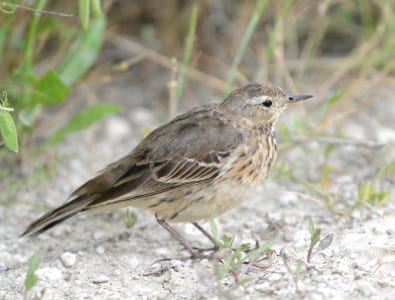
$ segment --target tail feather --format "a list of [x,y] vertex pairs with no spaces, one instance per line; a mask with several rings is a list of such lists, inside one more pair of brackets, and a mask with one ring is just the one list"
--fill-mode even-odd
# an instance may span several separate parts
[[30,224],[27,228],[20,236],[32,236],[37,235],[47,230],[69,218],[82,211],[97,197],[91,195],[89,196],[82,196],[78,197],[47,213],[41,217]]

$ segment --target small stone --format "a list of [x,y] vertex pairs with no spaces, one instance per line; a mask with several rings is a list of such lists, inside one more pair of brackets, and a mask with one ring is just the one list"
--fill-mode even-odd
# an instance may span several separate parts
[[213,264],[206,258],[205,258],[200,261],[200,265],[205,266],[210,266]]
[[105,248],[101,246],[98,246],[95,251],[96,251],[97,254],[101,255],[105,253]]
[[60,269],[53,267],[43,267],[45,268],[38,269],[35,273],[37,277],[39,280],[48,281],[54,281],[58,280],[62,278],[62,272]]
[[128,256],[127,263],[130,268],[136,268],[140,263],[139,259],[135,256],[130,256],[129,258]]
[[0,251],[0,269],[5,268],[8,266],[12,266],[11,265],[20,263],[24,261],[23,257],[22,257],[18,254],[13,255],[13,254],[6,251]]
[[380,130],[377,130],[377,138],[380,142],[387,143],[393,143],[395,140],[395,130],[391,129],[393,128],[385,127],[381,127]]
[[154,118],[150,110],[147,109],[142,107],[138,108],[137,107],[132,110],[131,119],[135,124],[147,126],[147,124],[153,124],[154,122]]
[[278,273],[273,273],[267,276],[267,278],[268,281],[278,281],[282,279],[283,277],[283,275]]
[[375,291],[374,287],[368,282],[366,281],[361,281],[363,280],[359,281],[357,285],[357,289],[364,297],[368,297],[374,293]]
[[94,231],[93,237],[95,241],[96,239],[96,241],[101,239],[105,237],[106,237],[106,233],[102,231],[96,231],[95,233]]
[[62,262],[65,267],[71,267],[75,264],[76,260],[76,255],[70,252],[66,252],[62,254],[60,258]]
[[105,131],[106,131],[105,135],[107,135],[113,138],[121,138],[125,136],[130,134],[130,125],[124,118],[113,116],[112,116],[107,119],[107,121],[105,125]]
[[[70,226],[66,224],[63,225],[58,227],[54,227],[52,231],[51,230],[51,235],[53,235],[55,237],[63,237],[67,235],[72,231]],[[45,238],[47,238],[47,236],[45,235],[41,235]]]
[[102,275],[93,280],[93,283],[96,284],[100,284],[109,282],[109,278],[106,276]]

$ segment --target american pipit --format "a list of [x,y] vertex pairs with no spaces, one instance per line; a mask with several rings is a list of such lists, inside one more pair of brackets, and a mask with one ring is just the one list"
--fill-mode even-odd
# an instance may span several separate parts
[[84,184],[71,194],[69,201],[33,222],[22,235],[38,234],[80,212],[109,210],[127,206],[141,207],[155,212],[157,221],[194,256],[200,256],[167,222],[191,222],[214,243],[213,238],[196,221],[208,219],[214,214],[220,215],[242,202],[256,187],[262,179],[266,177],[276,157],[277,147],[274,132],[276,122],[281,112],[286,108],[287,104],[311,98],[311,95],[290,96],[278,87],[270,84],[249,84],[232,92],[222,103],[207,105],[195,108],[153,131],[129,154],[106,167],[99,175]]

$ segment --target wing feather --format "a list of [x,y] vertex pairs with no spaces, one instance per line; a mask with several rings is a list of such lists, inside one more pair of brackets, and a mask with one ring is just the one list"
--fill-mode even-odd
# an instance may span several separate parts
[[202,107],[189,112],[156,129],[148,136],[128,155],[107,167],[102,174],[89,181],[71,195],[76,196],[99,194],[85,209],[115,204],[119,201],[148,198],[161,193],[181,188],[185,186],[216,178],[220,174],[226,159],[232,151],[244,139],[240,129],[234,126],[231,120],[220,114],[215,105],[210,107]]

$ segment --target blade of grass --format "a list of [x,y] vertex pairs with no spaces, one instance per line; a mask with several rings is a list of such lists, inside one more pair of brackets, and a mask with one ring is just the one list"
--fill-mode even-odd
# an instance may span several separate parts
[[94,17],[100,16],[104,15],[103,14],[101,7],[101,1],[99,0],[92,0],[90,1],[93,14]]
[[70,84],[74,82],[91,67],[97,56],[102,44],[103,39],[102,36],[105,27],[106,19],[103,17],[96,17],[91,20],[87,30],[79,33],[76,38],[74,43],[71,46],[66,56],[61,64],[57,69],[59,77],[67,84]]
[[9,27],[13,18],[13,15],[10,14],[5,17],[5,19],[0,27],[0,64],[1,64],[3,57],[3,50],[4,48]]
[[79,131],[86,128],[90,126],[108,114],[117,112],[122,108],[118,105],[107,103],[97,103],[86,108],[79,112],[71,119],[67,125],[60,129],[55,132],[49,140],[49,144],[56,144],[63,140],[68,134]]
[[11,115],[8,111],[4,110],[0,107],[0,132],[5,144],[9,150],[16,152],[18,152],[19,147],[18,146],[18,142],[16,128],[14,121]]
[[238,48],[234,59],[227,77],[226,84],[223,93],[225,95],[228,93],[232,86],[234,79],[235,75],[240,64],[252,35],[263,11],[268,2],[267,0],[257,0],[255,8],[253,13],[248,24],[245,32],[242,37],[239,48]]
[[170,116],[173,117],[175,114],[183,91],[186,80],[186,73],[190,60],[195,38],[196,26],[197,25],[198,9],[196,5],[194,5],[189,19],[189,28],[187,37],[185,42],[185,46],[183,59],[179,75],[177,82],[177,85],[174,105],[171,105],[172,109],[170,112]]
[[[22,87],[22,91],[20,95],[20,101],[22,104],[22,106],[28,104],[30,99],[30,94],[29,89],[31,81],[34,76],[34,72],[32,66],[33,61],[34,43],[36,39],[37,32],[40,15],[37,11],[33,15],[31,23],[30,23],[26,39],[26,43],[24,49],[24,55],[23,60],[21,64],[15,72],[16,77],[21,77],[20,79]],[[46,0],[37,0],[35,8],[37,10],[42,10],[47,2]]]
[[18,143],[17,133],[15,124],[10,111],[13,111],[13,107],[9,107],[8,97],[7,96],[7,91],[5,90],[0,100],[0,132],[5,144],[9,150],[16,152],[19,150]]
[[79,15],[81,24],[83,29],[86,30],[87,30],[89,24],[90,8],[90,0],[79,0]]
[[27,292],[36,284],[37,280],[35,273],[39,266],[40,262],[40,255],[37,253],[30,258],[24,284],[25,290],[24,295],[24,299],[27,299]]

